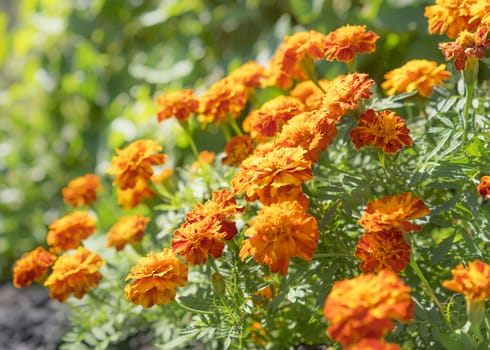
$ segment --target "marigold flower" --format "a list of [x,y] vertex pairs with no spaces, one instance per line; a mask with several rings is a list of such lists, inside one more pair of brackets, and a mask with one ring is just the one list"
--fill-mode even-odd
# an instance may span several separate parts
[[451,272],[453,276],[452,280],[447,280],[442,283],[444,287],[451,290],[465,295],[466,299],[475,302],[481,301],[486,299],[490,299],[490,265],[479,260],[476,260],[469,263],[466,269],[461,263],[454,269]]
[[225,245],[220,238],[222,230],[220,222],[216,217],[208,216],[203,216],[198,220],[186,220],[175,233],[171,243],[173,252],[180,254],[190,265],[205,264],[210,254],[215,259],[221,257]]
[[356,109],[358,107],[360,99],[368,99],[372,94],[370,88],[376,83],[366,74],[356,73],[346,75],[344,78],[332,82],[322,100],[322,111],[331,119],[338,122],[340,119],[347,111]]
[[262,155],[253,155],[244,160],[241,164],[239,170],[232,181],[232,185],[237,193],[244,192],[246,201],[253,201],[259,199],[265,206],[284,198],[285,190],[292,191],[300,197],[303,197],[301,190],[301,184],[312,179],[311,161],[305,159],[304,155],[306,151],[301,148],[283,147],[285,148],[274,149],[267,153]]
[[414,316],[414,305],[410,296],[410,288],[393,272],[389,270],[383,270],[376,274],[366,274],[350,279],[335,282],[330,293],[327,298],[323,310],[325,318],[330,322],[327,332],[330,337],[345,347],[356,343],[363,339],[379,339],[395,328],[394,320],[409,322]]
[[404,232],[417,231],[421,231],[423,226],[411,223],[407,220],[419,218],[430,213],[430,209],[425,205],[421,199],[411,196],[413,195],[409,192],[398,195],[384,197],[369,202],[363,216],[358,223],[363,226],[367,233],[371,233],[396,228]]
[[125,286],[124,291],[128,300],[135,304],[141,305],[146,308],[152,307],[154,305],[158,305],[170,303],[175,299],[177,287],[185,286],[187,282],[188,269],[186,265],[180,261],[176,255],[169,249],[165,248],[162,253],[150,253],[145,257],[140,258],[137,264],[131,268],[130,272],[126,278],[126,280],[134,279],[131,283]]
[[319,235],[317,223],[314,217],[306,213],[303,208],[297,201],[292,202],[283,202],[264,207],[259,212],[252,226],[245,231],[245,236],[249,237],[242,242],[242,248],[239,255],[242,260],[249,256],[253,256],[258,263],[269,266],[271,272],[286,275],[291,257],[298,257],[305,260],[311,260],[316,249]]
[[346,348],[346,350],[402,350],[402,349],[398,344],[385,342],[384,340],[380,339],[362,339],[357,343]]
[[365,54],[374,52],[376,49],[375,42],[379,37],[376,33],[366,30],[366,26],[360,25],[345,25],[327,34],[325,41],[325,58],[329,61],[337,60],[343,62],[349,62],[353,60],[357,54]]
[[66,187],[62,189],[62,193],[63,197],[65,203],[69,204],[75,207],[82,205],[88,205],[95,201],[97,197],[97,191],[103,188],[102,187],[100,181],[100,177],[94,174],[86,174],[86,175],[78,177],[70,181]]
[[159,123],[174,116],[180,121],[186,120],[193,114],[197,112],[199,106],[199,102],[194,96],[194,91],[189,89],[181,90],[165,93],[159,96],[156,101],[159,106],[156,116]]
[[76,211],[67,215],[52,222],[49,226],[49,230],[47,236],[47,244],[52,247],[53,251],[57,252],[77,248],[82,240],[86,239],[94,233],[96,229],[96,220],[85,211]]
[[116,176],[114,182],[123,190],[130,188],[134,188],[139,180],[147,181],[152,177],[153,173],[152,165],[162,165],[165,163],[167,156],[163,154],[154,154],[162,151],[163,149],[156,141],[144,139],[133,142],[123,149],[116,149],[117,156],[113,157],[108,173]]
[[351,139],[357,149],[371,145],[383,150],[387,154],[396,154],[404,146],[410,146],[414,143],[409,135],[409,131],[403,119],[399,117],[396,113],[388,110],[376,112],[370,108],[360,116],[357,127],[350,132]]
[[195,171],[201,168],[206,165],[212,165],[215,159],[215,153],[213,152],[204,150],[199,153],[198,158],[195,162],[193,162],[192,167]]
[[469,23],[473,25],[474,24],[479,23],[479,26],[490,26],[490,2],[486,1],[477,1],[476,3],[470,6],[471,20],[470,18]]
[[239,135],[241,136],[236,136],[229,140],[224,149],[226,156],[222,159],[222,163],[229,166],[240,166],[241,162],[253,153],[254,147],[254,143],[250,135]]
[[208,124],[212,122],[218,125],[223,121],[227,121],[229,117],[236,118],[238,117],[245,106],[247,99],[247,90],[244,85],[236,83],[235,81],[228,78],[224,78],[213,84],[203,95],[198,98],[199,102],[199,112],[198,119],[202,124],[203,128]]
[[44,285],[50,289],[50,297],[54,298],[63,303],[72,294],[79,299],[83,297],[93,287],[97,286],[102,277],[99,268],[105,264],[100,255],[92,252],[83,247],[78,247],[77,251],[72,255],[65,254],[59,257],[52,268],[52,272],[45,282]]
[[125,190],[118,188],[117,195],[117,200],[120,205],[125,209],[129,209],[134,208],[140,204],[147,199],[152,198],[156,196],[155,192],[149,188],[147,181],[141,180],[141,179],[137,181],[135,188],[129,188]]
[[228,79],[236,82],[249,88],[259,87],[261,85],[261,81],[265,70],[265,68],[257,63],[252,61],[250,61],[245,63],[238,68],[233,71],[228,75]]
[[360,269],[365,273],[372,272],[376,272],[386,268],[398,273],[404,270],[406,266],[410,261],[410,245],[404,241],[402,232],[396,229],[391,229],[371,233],[367,233],[361,236],[355,252],[356,257],[361,260]]
[[298,99],[306,106],[306,110],[314,110],[320,108],[322,103],[322,99],[324,95],[324,91],[327,91],[330,84],[330,81],[322,79],[317,82],[323,88],[323,92],[313,81],[309,80],[300,82],[290,91],[289,95]]
[[326,35],[312,30],[310,31],[297,33],[291,36],[286,36],[283,43],[279,47],[269,63],[269,66],[265,73],[265,78],[263,82],[263,86],[276,86],[282,89],[289,89],[294,80],[307,80],[308,76],[302,66],[310,64],[307,60],[321,59],[324,57],[325,47],[324,40]]
[[409,61],[400,67],[387,72],[384,76],[385,81],[381,85],[386,92],[387,95],[393,95],[397,93],[406,93],[417,90],[420,95],[428,98],[432,93],[435,85],[442,86],[444,81],[451,77],[451,73],[445,69],[447,65],[443,64],[437,65],[436,61],[431,61],[423,59],[415,59]]
[[473,31],[479,26],[479,21],[475,20],[471,21],[472,17],[471,12],[471,6],[477,3],[479,0],[437,0],[435,5],[425,7],[425,11],[424,16],[428,18],[429,32],[431,34],[437,34],[441,35],[446,33],[449,38],[454,39],[463,30]]
[[477,187],[477,190],[480,194],[485,200],[490,198],[490,176],[482,176],[482,179],[481,177],[480,182]]
[[151,178],[152,183],[155,184],[160,184],[164,183],[173,175],[174,171],[175,170],[171,168],[167,168],[165,169],[164,169],[158,174],[153,175]]
[[250,326],[250,335],[249,339],[251,342],[256,344],[260,346],[265,346],[266,342],[265,338],[267,334],[264,328],[261,323],[262,322],[254,321]]
[[54,263],[57,257],[56,255],[47,251],[42,247],[38,247],[30,252],[26,253],[19,259],[16,262],[13,269],[13,285],[17,288],[27,287],[35,281],[39,281]]
[[112,226],[108,232],[108,240],[106,246],[109,247],[115,247],[117,251],[122,250],[127,243],[134,244],[139,242],[143,239],[144,232],[151,218],[145,217],[141,215],[137,214],[138,215],[127,216],[120,219],[117,223]]
[[262,106],[253,120],[253,124],[252,127],[259,135],[269,137],[274,136],[286,122],[296,115],[304,111],[305,107],[302,102],[294,97],[288,96],[278,96],[278,97],[271,99]]
[[490,27],[481,27],[474,33],[467,31],[461,31],[454,42],[439,43],[439,48],[442,52],[446,60],[454,59],[454,66],[456,70],[462,71],[466,69],[469,60],[476,61],[483,58],[490,47],[490,41],[487,37]]

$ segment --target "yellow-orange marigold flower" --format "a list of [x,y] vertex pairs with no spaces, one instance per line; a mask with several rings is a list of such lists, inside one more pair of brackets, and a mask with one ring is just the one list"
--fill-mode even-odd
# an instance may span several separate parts
[[356,54],[365,54],[374,52],[376,48],[375,42],[379,37],[376,33],[366,30],[366,26],[360,25],[345,25],[327,34],[325,41],[325,58],[329,61],[335,60],[345,62],[349,62],[354,59]]
[[185,286],[187,282],[188,269],[186,265],[180,261],[176,255],[170,249],[166,248],[160,253],[150,253],[145,257],[140,258],[137,264],[131,268],[130,272],[126,278],[126,280],[134,279],[131,283],[125,286],[124,291],[128,300],[135,304],[141,305],[146,308],[152,307],[154,305],[158,305],[170,303],[175,299],[177,287]]
[[451,73],[445,69],[447,65],[443,64],[438,65],[437,62],[423,59],[415,59],[409,61],[400,67],[387,72],[384,76],[385,81],[381,85],[386,92],[387,95],[393,95],[397,93],[406,93],[417,90],[420,95],[428,98],[432,93],[435,85],[442,86],[444,81],[451,77]]
[[389,270],[383,270],[376,274],[366,274],[350,279],[335,282],[330,293],[327,297],[323,310],[325,318],[329,321],[327,332],[330,337],[345,347],[356,343],[363,339],[379,339],[395,328],[394,320],[409,322],[414,316],[414,305],[410,296],[410,288],[393,272]]
[[38,247],[30,252],[26,253],[19,259],[16,262],[13,269],[13,285],[18,288],[26,287],[32,284],[32,282],[40,280],[47,271],[54,263],[57,257],[56,255],[47,251],[42,247]]
[[133,142],[123,149],[116,149],[117,156],[113,156],[110,168],[108,170],[108,174],[115,175],[114,185],[115,183],[123,190],[130,188],[134,188],[139,180],[147,181],[152,177],[153,173],[152,165],[162,165],[165,163],[167,156],[163,154],[157,154],[164,149],[157,142],[153,140],[144,139]]
[[272,58],[266,71],[263,86],[276,86],[282,89],[289,89],[294,80],[307,80],[308,76],[301,65],[309,65],[308,60],[322,59],[325,51],[324,34],[312,30],[310,31],[297,33],[291,36],[286,36],[283,43],[279,47]]
[[[322,99],[325,93],[311,80],[307,80],[298,83],[290,92],[290,96],[294,97],[298,99],[305,105],[307,110],[314,110],[320,108],[322,103]],[[317,82],[324,89],[322,90],[327,91],[330,84],[330,81],[322,79]]]
[[222,159],[222,163],[229,166],[240,166],[241,162],[253,153],[254,148],[254,144],[253,140],[250,135],[241,135],[233,137],[226,145],[224,150],[227,155]]
[[402,349],[398,344],[385,342],[384,340],[380,339],[362,339],[357,343],[346,348],[344,349],[347,350],[402,350]]
[[294,97],[288,96],[278,96],[278,97],[271,99],[262,106],[253,120],[252,128],[261,136],[271,137],[275,135],[286,122],[296,115],[304,111],[305,107],[302,102]]
[[479,21],[475,20],[471,21],[472,17],[471,12],[471,6],[477,3],[478,0],[437,0],[435,5],[425,7],[425,11],[424,16],[428,18],[429,33],[442,35],[442,34],[446,33],[448,37],[454,39],[463,30],[473,31],[479,26]]
[[278,201],[284,193],[285,190],[290,190],[296,188],[300,189],[298,194],[301,198],[301,184],[312,179],[311,161],[305,159],[303,155],[307,152],[299,147],[285,147],[283,148],[273,149],[265,154],[261,155],[254,154],[243,161],[240,166],[240,170],[236,174],[232,182],[235,191],[240,193],[244,192],[247,201],[252,201],[259,199],[265,206]]
[[451,290],[465,295],[466,299],[472,302],[478,302],[486,299],[490,299],[490,265],[479,260],[476,260],[469,263],[467,269],[461,264],[451,271],[453,276],[452,280],[447,280],[442,283],[444,287]]
[[362,235],[357,245],[355,255],[361,260],[360,269],[365,273],[372,272],[376,272],[386,268],[398,273],[404,270],[406,266],[410,261],[410,245],[404,241],[402,232],[396,229],[379,231]]
[[76,211],[67,215],[52,222],[49,226],[49,230],[47,236],[47,244],[52,247],[53,251],[57,252],[77,248],[82,240],[86,239],[94,233],[96,229],[96,220],[85,211]]
[[180,254],[190,265],[205,264],[210,254],[215,259],[221,257],[225,245],[220,238],[222,230],[221,222],[216,217],[208,216],[203,216],[198,220],[186,220],[175,233],[171,243],[173,252]]
[[459,33],[455,41],[451,42],[440,43],[439,46],[446,60],[454,59],[454,68],[461,71],[467,67],[467,62],[470,60],[477,61],[483,58],[490,47],[490,42],[487,38],[490,27],[479,27],[476,32],[463,31]]
[[399,229],[403,232],[417,231],[421,231],[422,226],[409,222],[408,220],[419,218],[430,213],[430,209],[425,205],[421,199],[411,196],[413,195],[409,192],[398,195],[384,197],[369,202],[363,216],[358,223],[363,226],[366,232],[371,233],[395,228]]
[[257,63],[252,61],[250,61],[245,63],[233,71],[228,75],[228,79],[236,82],[249,88],[259,87],[261,85],[261,81],[265,70],[265,68]]
[[105,264],[100,255],[92,252],[83,247],[79,247],[77,251],[72,255],[65,254],[59,257],[52,268],[52,272],[44,283],[50,290],[50,297],[54,298],[63,303],[72,293],[77,298],[81,298],[93,287],[97,286],[102,277],[99,268]]
[[100,181],[100,177],[94,174],[86,174],[86,175],[78,177],[70,181],[66,187],[62,189],[62,193],[63,197],[65,203],[69,204],[75,207],[82,205],[88,205],[95,201],[97,197],[97,191],[103,188],[102,187]]
[[202,95],[197,99],[199,100],[198,119],[201,123],[203,127],[212,122],[218,125],[223,121],[227,121],[229,117],[236,118],[238,117],[245,106],[247,99],[247,90],[245,86],[234,81],[228,78],[224,78],[215,83]]
[[339,121],[340,119],[347,111],[356,109],[359,105],[359,99],[368,99],[372,94],[370,88],[376,83],[367,74],[359,73],[354,73],[347,75],[341,79],[332,81],[327,91],[322,100],[322,110],[327,116],[329,118],[335,121]]
[[306,213],[303,208],[297,201],[292,202],[283,202],[264,207],[259,212],[252,226],[245,231],[245,236],[249,237],[242,242],[242,248],[239,255],[242,260],[251,255],[258,263],[269,266],[271,272],[286,275],[291,257],[298,257],[305,260],[311,260],[316,249],[319,235],[317,223],[314,217]]
[[212,165],[214,161],[216,156],[214,152],[203,150],[198,155],[198,159],[194,162],[193,162],[192,167],[195,171],[201,168],[206,165]]
[[107,247],[115,247],[117,251],[122,250],[126,244],[130,243],[131,244],[137,243],[141,241],[148,223],[152,219],[138,214],[137,215],[127,216],[120,219],[117,223],[112,226],[108,232],[108,236]]
[[181,90],[165,93],[159,96],[156,101],[159,106],[156,116],[159,123],[174,116],[180,121],[186,120],[193,114],[197,112],[199,106],[199,102],[194,96],[194,91],[189,89]]
[[474,24],[479,23],[480,26],[490,26],[490,2],[487,0],[485,1],[478,1],[470,7],[471,18],[469,22],[470,24]]
[[130,209],[135,207],[142,203],[144,200],[152,198],[156,196],[155,192],[149,188],[147,181],[142,180],[138,180],[134,188],[129,188],[125,190],[118,188],[117,195],[117,200],[120,205],[125,209]]
[[482,176],[482,179],[481,177],[480,182],[477,187],[477,190],[480,194],[485,200],[490,198],[490,176]]
[[360,116],[357,127],[350,132],[350,136],[354,144],[356,149],[371,145],[383,150],[387,154],[396,154],[404,146],[410,146],[414,143],[409,135],[409,131],[403,119],[394,112],[388,110],[376,112],[370,108]]

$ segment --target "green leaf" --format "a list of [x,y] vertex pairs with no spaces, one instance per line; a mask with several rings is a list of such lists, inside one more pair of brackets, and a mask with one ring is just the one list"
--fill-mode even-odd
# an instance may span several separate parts
[[446,238],[433,250],[433,254],[431,258],[430,265],[434,265],[438,263],[444,259],[451,248],[453,244],[453,241],[455,236],[455,232]]

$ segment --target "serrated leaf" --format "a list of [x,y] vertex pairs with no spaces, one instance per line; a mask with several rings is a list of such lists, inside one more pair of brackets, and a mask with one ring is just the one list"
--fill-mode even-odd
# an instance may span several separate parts
[[453,245],[453,241],[455,236],[455,233],[454,233],[447,237],[439,244],[437,246],[433,251],[433,254],[431,258],[430,265],[434,265],[438,263],[444,259],[449,251]]

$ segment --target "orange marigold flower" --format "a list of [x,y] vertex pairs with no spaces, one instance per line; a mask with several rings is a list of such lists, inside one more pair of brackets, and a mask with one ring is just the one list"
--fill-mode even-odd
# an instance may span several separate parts
[[292,118],[283,128],[274,141],[275,147],[300,147],[306,150],[304,158],[313,162],[317,162],[319,158],[318,152],[323,152],[330,145],[337,134],[337,130],[335,122],[327,118],[321,113],[313,112],[305,112]]
[[213,152],[204,150],[199,153],[198,158],[195,162],[193,162],[192,167],[195,171],[201,168],[206,165],[212,165],[215,159],[215,153]]
[[477,190],[480,194],[485,200],[490,198],[490,176],[482,176],[482,179],[481,177],[480,182],[477,187]]
[[188,269],[186,265],[180,261],[176,255],[170,249],[166,248],[162,252],[154,254],[150,253],[145,257],[139,259],[137,265],[132,267],[126,279],[127,280],[134,279],[131,283],[125,286],[124,291],[128,300],[135,304],[141,305],[146,308],[152,307],[154,305],[158,305],[170,303],[175,299],[176,293],[176,288],[185,286],[187,282]]
[[67,215],[52,222],[49,226],[49,230],[47,236],[47,244],[52,247],[53,251],[57,252],[77,248],[82,240],[86,239],[94,233],[96,229],[96,220],[85,211],[76,211]]
[[371,233],[396,228],[404,232],[417,231],[421,231],[423,226],[411,223],[408,220],[422,217],[430,213],[430,209],[425,205],[421,199],[411,196],[413,195],[409,192],[398,195],[384,197],[369,202],[363,216],[358,223],[365,228],[366,232]]
[[245,231],[245,236],[249,237],[242,242],[242,248],[239,255],[242,260],[249,256],[253,256],[258,263],[269,266],[271,272],[286,275],[291,257],[298,257],[305,260],[311,260],[316,249],[319,235],[317,223],[314,217],[306,213],[301,205],[297,202],[288,201],[266,206],[259,212],[252,226]]
[[141,179],[137,181],[135,188],[129,188],[125,190],[118,188],[117,195],[117,200],[120,205],[125,209],[130,209],[135,207],[142,203],[144,200],[152,198],[156,196],[155,192],[149,188],[147,181],[141,180]]
[[229,79],[234,81],[249,88],[259,87],[261,85],[261,81],[265,70],[265,68],[257,63],[252,61],[249,61],[242,65],[238,68],[231,72],[228,76]]
[[479,23],[480,26],[490,26],[490,2],[486,1],[476,1],[478,2],[472,5],[471,4],[470,10],[471,16],[472,16],[469,22],[470,24]]
[[260,346],[265,346],[266,342],[265,338],[267,334],[265,329],[262,325],[261,322],[255,321],[250,326],[250,335],[249,339],[251,342],[256,344]]
[[330,81],[324,79],[320,79],[318,83],[323,89],[323,91],[311,80],[300,82],[290,91],[290,96],[294,97],[298,99],[305,105],[307,110],[314,110],[320,108],[322,103],[322,99],[324,95],[324,91],[328,90],[330,83]]
[[376,112],[370,108],[360,116],[357,127],[350,132],[351,139],[357,149],[371,145],[383,150],[387,154],[396,154],[404,146],[410,146],[414,143],[409,135],[409,131],[403,119],[394,112],[388,110]]
[[220,222],[216,217],[208,216],[203,216],[198,220],[188,220],[175,231],[174,236],[171,243],[173,252],[180,254],[190,265],[205,264],[210,254],[215,259],[222,256],[224,245],[220,238],[222,231],[222,227]]
[[446,33],[448,37],[454,39],[463,30],[473,31],[479,26],[479,21],[475,20],[471,21],[472,17],[471,12],[471,6],[477,3],[478,0],[437,0],[435,5],[425,7],[425,11],[424,16],[428,18],[429,32],[431,34],[437,34],[441,35]]
[[330,293],[327,298],[323,310],[325,318],[330,322],[327,332],[330,337],[345,347],[356,343],[363,339],[379,339],[395,328],[394,320],[409,322],[414,316],[414,305],[410,296],[410,288],[393,272],[389,270],[383,270],[376,274],[366,274],[350,279],[335,282]]
[[227,155],[222,159],[222,163],[229,166],[240,166],[241,162],[253,153],[254,147],[254,143],[250,135],[240,135],[232,138],[226,145],[224,150]]
[[160,184],[164,183],[173,175],[174,171],[175,170],[171,168],[167,168],[165,169],[164,169],[158,174],[153,175],[151,178],[152,183],[156,184]]
[[228,78],[224,78],[213,84],[203,95],[198,98],[199,102],[199,112],[198,119],[202,124],[203,129],[208,124],[212,122],[218,125],[223,121],[227,121],[229,117],[236,118],[238,117],[245,106],[247,99],[247,90],[245,86],[237,83],[235,81]]
[[305,107],[302,102],[294,97],[288,96],[278,96],[278,97],[271,99],[262,106],[253,120],[252,128],[261,136],[272,137],[279,131],[283,124],[284,124],[294,116],[304,111]]
[[127,243],[134,244],[140,242],[142,239],[147,225],[151,219],[138,214],[137,215],[127,216],[120,219],[117,223],[112,226],[108,232],[108,236],[107,247],[115,247],[117,251],[122,250]]
[[304,155],[306,151],[298,147],[285,147],[272,150],[262,155],[255,154],[249,157],[242,162],[239,170],[232,181],[232,185],[237,193],[245,192],[246,201],[252,201],[259,199],[265,206],[283,199],[285,192],[292,190],[300,197],[303,196],[301,192],[301,184],[312,179],[311,161],[305,159]]
[[406,266],[410,261],[410,245],[404,241],[402,232],[396,229],[391,229],[371,233],[367,233],[361,236],[355,252],[356,257],[361,260],[360,269],[365,273],[372,272],[376,272],[386,268],[398,273],[404,270]]
[[103,188],[102,187],[100,181],[100,177],[94,174],[86,174],[86,175],[78,177],[70,181],[66,187],[62,189],[62,193],[63,197],[65,203],[69,204],[75,207],[82,205],[88,205],[95,201],[97,197],[97,191]]
[[50,297],[54,298],[63,303],[73,293],[76,298],[80,299],[93,287],[97,286],[102,277],[99,268],[105,264],[100,255],[92,252],[83,247],[79,247],[77,251],[72,255],[65,254],[59,257],[52,268],[52,272],[45,282],[44,285],[50,289]]
[[481,27],[475,32],[463,31],[459,33],[455,41],[451,42],[440,43],[439,46],[446,60],[454,59],[454,68],[461,71],[466,69],[469,61],[477,61],[485,56],[486,52],[490,47],[490,41],[487,37],[490,27]]
[[329,118],[337,122],[347,111],[356,109],[358,107],[360,99],[368,99],[372,94],[370,88],[376,83],[367,74],[359,73],[347,74],[344,78],[332,82],[322,100],[322,110],[327,116]]
[[374,52],[376,48],[375,42],[379,37],[376,33],[366,30],[366,26],[360,25],[345,25],[326,35],[325,44],[326,49],[325,54],[325,58],[329,61],[337,60],[343,62],[349,62],[353,60],[357,54],[365,54]]
[[407,93],[416,90],[421,96],[428,97],[432,94],[435,85],[443,86],[443,81],[451,78],[451,73],[444,68],[446,68],[445,64],[438,65],[437,62],[423,59],[415,59],[409,61],[400,67],[387,72],[384,76],[385,81],[381,85],[386,92],[387,95],[393,95],[397,93]]
[[362,339],[357,343],[346,348],[346,350],[402,350],[402,349],[398,344],[385,342],[383,339]]
[[193,114],[197,112],[199,106],[199,102],[194,96],[194,91],[189,89],[182,90],[165,93],[158,97],[156,102],[159,106],[156,116],[159,123],[174,116],[180,121],[186,120]]
[[469,263],[467,269],[461,264],[451,271],[453,276],[452,280],[447,280],[442,283],[444,287],[451,290],[465,295],[466,299],[472,302],[478,302],[486,299],[490,299],[490,265],[479,260],[476,260]]
[[133,142],[123,149],[116,149],[117,156],[113,157],[108,173],[116,176],[114,182],[123,190],[130,188],[134,188],[139,180],[147,181],[152,177],[153,173],[152,165],[162,165],[165,163],[167,156],[163,154],[156,154],[164,149],[156,141],[144,139]]
[[13,285],[17,288],[27,287],[35,281],[39,281],[54,263],[57,257],[57,256],[47,251],[42,247],[38,247],[30,252],[26,253],[19,259],[16,262],[13,269]]
[[312,30],[311,31],[298,33],[291,36],[286,36],[283,43],[279,47],[274,56],[269,63],[269,66],[265,73],[265,79],[262,86],[276,86],[282,89],[289,89],[294,80],[308,80],[308,75],[304,72],[303,65],[311,65],[311,60],[324,58],[325,46],[324,41],[326,35]]

